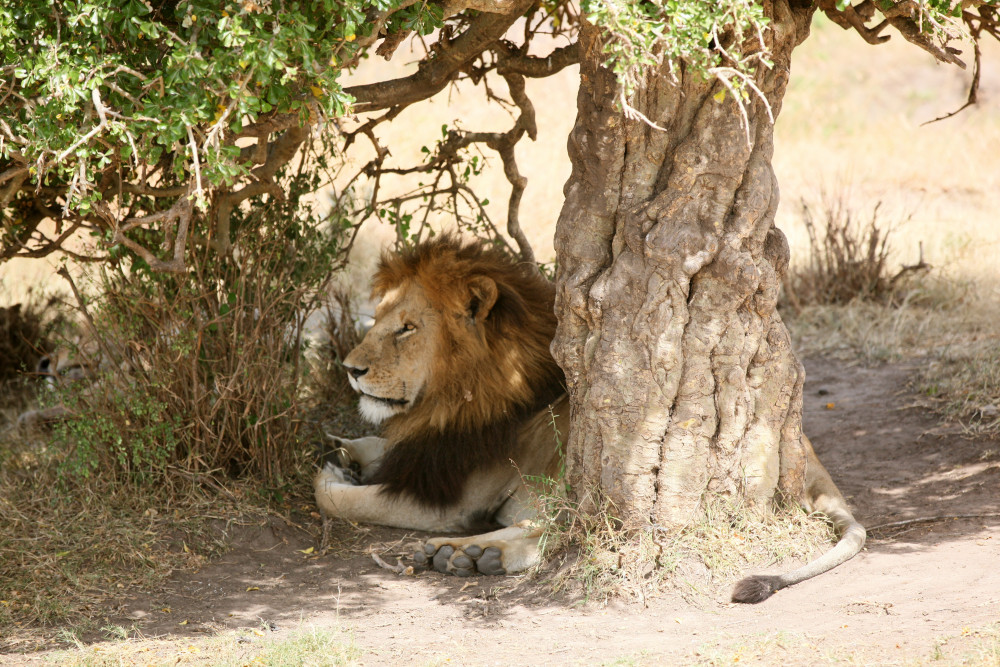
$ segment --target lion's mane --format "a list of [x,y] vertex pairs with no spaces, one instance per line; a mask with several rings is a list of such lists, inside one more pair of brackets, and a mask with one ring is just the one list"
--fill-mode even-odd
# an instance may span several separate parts
[[[372,482],[383,484],[386,494],[407,494],[429,507],[446,507],[457,503],[471,474],[498,466],[509,466],[518,453],[518,430],[524,421],[547,407],[564,392],[564,375],[548,351],[557,326],[553,310],[554,288],[531,264],[515,263],[500,250],[476,244],[465,244],[447,234],[399,253],[384,255],[373,280],[373,295],[377,297],[412,280],[419,284],[440,318],[442,332],[432,359],[429,380],[411,409],[388,419],[383,434],[392,444]],[[485,318],[475,317],[484,304],[479,286],[485,277],[496,285],[496,299]]]

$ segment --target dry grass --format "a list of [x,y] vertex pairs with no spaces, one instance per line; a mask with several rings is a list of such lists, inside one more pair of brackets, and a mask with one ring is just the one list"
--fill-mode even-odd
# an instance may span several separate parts
[[[95,633],[109,613],[129,598],[155,590],[172,571],[198,568],[227,549],[228,529],[234,524],[260,524],[271,513],[285,514],[291,506],[309,502],[302,498],[281,497],[281,491],[252,480],[233,481],[192,474],[177,468],[168,469],[157,485],[138,487],[119,484],[109,477],[69,478],[60,470],[67,453],[50,442],[46,433],[26,433],[9,425],[0,430],[0,569],[0,649],[23,651],[52,643],[57,626],[72,636]],[[293,475],[295,489],[307,490],[311,467],[303,460]]]
[[224,633],[206,638],[147,638],[125,628],[106,628],[107,634],[112,641],[117,635],[119,640],[85,645],[71,634],[64,640],[75,645],[72,649],[52,653],[51,659],[63,665],[86,667],[139,664],[148,665],[198,664],[219,667],[233,667],[258,664],[279,667],[319,667],[361,664],[362,653],[355,645],[353,637],[347,632],[304,627],[290,633],[273,636],[270,627],[259,629],[250,628]]
[[830,198],[824,197],[818,211],[802,201],[802,221],[809,237],[809,251],[806,259],[791,268],[784,284],[784,297],[797,312],[807,305],[845,304],[854,301],[876,301],[896,306],[908,298],[910,284],[914,278],[926,273],[931,267],[922,260],[922,253],[917,261],[892,272],[889,263],[890,250],[889,239],[893,229],[899,226],[880,222],[878,216],[880,204],[875,205],[869,217],[856,215],[845,196]]
[[614,507],[605,502],[598,503],[596,513],[583,512],[566,501],[548,502],[548,506],[560,509],[560,521],[551,523],[542,541],[547,553],[563,554],[549,580],[554,590],[578,590],[589,600],[604,602],[615,596],[640,602],[656,594],[664,587],[671,587],[693,600],[728,597],[735,580],[754,571],[795,560],[805,561],[831,546],[833,539],[832,528],[824,518],[808,515],[796,506],[783,504],[766,510],[751,508],[736,499],[715,496],[707,502],[699,520],[683,527],[670,529],[657,526],[624,527]]
[[167,491],[138,494],[92,480],[84,486],[59,483],[52,465],[40,461],[31,452],[20,452],[16,461],[8,453],[0,468],[0,484],[5,490],[0,502],[0,626],[6,628],[0,648],[20,640],[18,629],[68,624],[88,631],[126,591],[133,593],[154,586],[175,569],[195,566],[220,547],[210,538],[209,519],[226,517],[228,508],[211,495],[190,493],[183,496]]

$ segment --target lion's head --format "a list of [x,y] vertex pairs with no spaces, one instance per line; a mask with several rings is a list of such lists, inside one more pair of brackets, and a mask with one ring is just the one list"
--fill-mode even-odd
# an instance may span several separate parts
[[[478,467],[497,464],[509,465],[516,428],[525,417],[535,413],[563,393],[563,375],[548,351],[557,324],[553,312],[554,289],[532,265],[515,263],[499,250],[461,242],[447,234],[403,252],[385,255],[373,279],[373,296],[379,300],[372,329],[344,361],[352,386],[361,394],[360,410],[371,422],[384,423],[384,436],[396,445],[378,474],[393,490],[410,491],[431,503],[445,504],[449,499],[435,496],[440,487],[461,488],[455,479],[444,485],[436,476],[465,476]],[[406,482],[415,475],[423,475],[422,480]]]
[[377,424],[396,416],[407,416],[407,431],[420,425],[442,428],[460,423],[467,426],[490,421],[520,407],[533,406],[538,398],[551,399],[551,387],[562,383],[562,375],[548,351],[557,324],[553,312],[553,287],[530,265],[516,264],[498,250],[465,243],[446,235],[398,254],[385,255],[373,279],[373,297],[379,299],[374,324],[360,344],[344,359],[352,386],[361,394],[360,409],[369,420]]

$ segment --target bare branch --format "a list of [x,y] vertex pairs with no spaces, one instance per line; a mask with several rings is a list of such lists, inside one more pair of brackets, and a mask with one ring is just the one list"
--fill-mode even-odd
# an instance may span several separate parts
[[819,0],[816,5],[835,23],[846,30],[853,29],[869,44],[879,44],[889,40],[890,36],[883,36],[879,34],[889,23],[883,21],[873,28],[868,28],[865,24],[872,18],[874,11],[874,3],[870,0],[866,0],[856,6],[849,5],[842,11],[837,9],[835,0]]
[[[124,245],[142,258],[153,270],[174,273],[183,273],[186,269],[184,257],[190,223],[193,213],[193,207],[189,194],[178,198],[170,209],[140,218],[125,220],[121,227],[115,229],[111,243]],[[165,237],[173,239],[173,251],[171,260],[164,261],[155,256],[151,251],[125,236],[124,232],[137,227],[155,222],[169,223],[175,221],[176,234],[168,226],[164,225]]]
[[14,196],[21,188],[28,176],[28,169],[24,167],[19,167],[15,166],[8,169],[0,174],[0,184],[9,181],[9,183],[0,193],[0,210],[7,206]]
[[256,180],[239,190],[221,194],[217,201],[216,237],[215,243],[222,254],[228,254],[232,248],[230,221],[233,208],[249,198],[270,192],[275,197],[283,197],[283,193],[278,185],[272,180],[279,168],[290,161],[309,133],[309,128],[291,127],[282,136],[270,145],[264,164],[252,171],[251,176]]
[[921,124],[922,126],[951,118],[967,108],[977,103],[978,99],[978,91],[980,82],[981,66],[981,48],[979,44],[978,35],[975,36],[974,43],[974,55],[973,76],[966,102],[959,108],[951,112]]
[[504,77],[513,100],[521,110],[521,114],[512,130],[486,144],[498,152],[503,162],[505,176],[512,187],[508,205],[507,232],[517,243],[522,261],[535,264],[535,255],[520,225],[519,218],[519,208],[522,196],[527,184],[527,178],[520,174],[516,161],[515,146],[525,132],[532,140],[536,140],[537,132],[534,108],[525,91],[524,77],[509,72]]
[[[960,51],[951,47],[937,45],[922,28],[923,23],[932,19],[920,4],[911,0],[903,0],[878,10],[886,18],[873,28],[865,25],[875,17],[876,5],[872,0],[864,0],[856,6],[848,5],[842,10],[837,10],[836,0],[817,0],[817,6],[835,23],[845,29],[853,29],[870,44],[880,44],[888,40],[889,36],[880,34],[887,25],[892,25],[902,37],[929,53],[939,60],[954,64],[964,69],[967,65],[956,56]],[[944,31],[944,26],[934,23],[936,28]]]
[[120,186],[122,192],[160,198],[161,197],[175,197],[180,196],[188,191],[187,186],[157,187],[150,186],[140,183],[135,183],[123,182]]

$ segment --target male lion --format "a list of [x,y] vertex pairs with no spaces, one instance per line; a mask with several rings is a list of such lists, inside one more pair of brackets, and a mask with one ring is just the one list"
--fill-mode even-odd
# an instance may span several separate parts
[[315,480],[316,502],[325,514],[350,520],[435,532],[479,531],[496,523],[506,528],[468,538],[434,538],[415,557],[440,571],[464,575],[523,571],[538,561],[539,528],[528,523],[535,515],[521,476],[556,475],[559,467],[555,430],[566,433],[568,411],[562,373],[548,350],[557,325],[553,312],[554,288],[531,265],[514,264],[500,252],[443,236],[400,254],[384,256],[373,281],[373,297],[380,298],[373,327],[344,361],[352,385],[360,394],[360,412],[370,421],[384,424],[384,437],[337,441],[361,467],[363,486],[350,485],[341,469],[326,464]]
[[[541,529],[531,522],[536,512],[521,477],[556,476],[559,465],[556,431],[567,433],[568,407],[562,372],[548,350],[557,325],[553,314],[554,288],[531,266],[511,263],[501,252],[443,236],[402,253],[384,256],[373,280],[373,297],[380,298],[373,327],[344,361],[351,385],[360,393],[360,412],[371,422],[384,424],[384,438],[335,439],[350,460],[360,465],[362,485],[354,485],[342,469],[328,462],[314,480],[317,504],[326,516],[432,532],[459,533],[499,524],[504,528],[470,537],[434,537],[415,554],[415,560],[444,573],[493,575],[524,570],[538,562]],[[744,581],[734,594],[737,601],[757,602],[783,587],[830,569],[858,552],[856,525],[864,536],[826,472],[812,454],[807,471],[812,509],[826,513],[846,535],[835,549],[788,575],[752,577]]]

